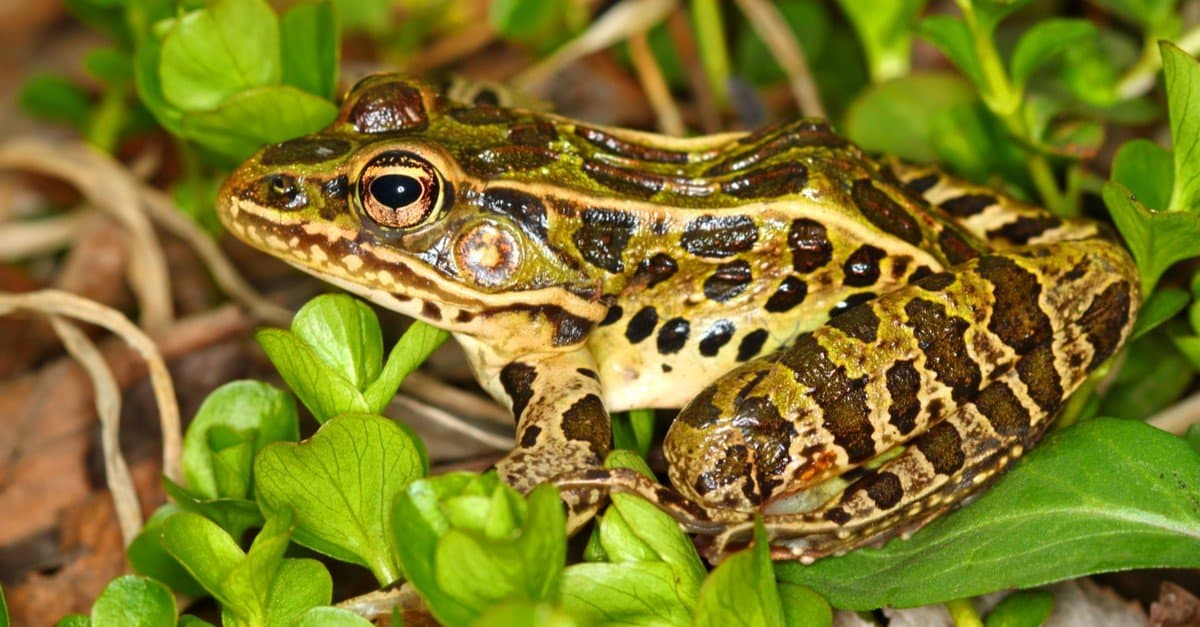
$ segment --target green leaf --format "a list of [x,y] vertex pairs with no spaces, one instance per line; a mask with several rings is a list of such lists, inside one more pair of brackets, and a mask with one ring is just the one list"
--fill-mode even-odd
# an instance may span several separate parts
[[382,338],[378,320],[373,310],[361,301],[345,294],[328,294],[315,297],[306,303],[296,314],[292,321],[291,331],[317,354],[323,362],[352,384],[357,390],[362,390],[379,376],[383,354]]
[[56,627],[93,627],[89,617],[79,614],[73,614],[71,615],[67,615],[56,623]]
[[167,518],[162,525],[162,543],[165,549],[183,565],[197,582],[225,606],[233,608],[235,599],[227,594],[224,585],[229,574],[245,555],[235,541],[219,526],[200,515],[182,511]]
[[[314,608],[327,606],[331,603],[332,591],[332,580],[328,571],[321,562],[311,559],[285,559],[280,566],[268,591],[266,607],[269,625],[277,625],[281,627],[293,627],[301,617]],[[352,625],[360,625],[363,623],[348,623]]]
[[776,585],[765,528],[759,518],[755,525],[755,541],[753,546],[729,557],[714,570],[703,584],[696,602],[694,626],[698,627],[729,625],[768,626],[784,626],[784,612]]
[[885,153],[916,162],[933,162],[939,158],[935,142],[938,123],[956,107],[973,105],[977,99],[972,85],[958,75],[950,72],[912,74],[886,82],[873,84],[859,93],[846,110],[840,129],[848,137],[868,151]]
[[198,597],[204,595],[204,588],[166,551],[161,542],[162,524],[166,519],[182,510],[179,506],[169,503],[157,509],[127,548],[126,553],[129,563],[137,573],[149,576],[167,585],[174,591],[187,596]]
[[390,584],[401,576],[391,533],[391,500],[412,481],[428,473],[428,460],[421,445],[408,429],[389,419],[370,415],[342,415],[326,423],[307,441],[299,444],[279,443],[265,448],[259,455],[255,469],[257,500],[267,514],[291,509],[295,515],[295,538],[298,543],[335,558],[368,567],[382,585]]
[[221,455],[221,449],[213,446],[215,434],[224,434],[226,445],[238,446],[227,439],[231,433],[246,434],[250,438],[244,454],[249,453],[250,457],[268,443],[276,441],[296,441],[299,437],[298,417],[294,401],[290,395],[262,382],[245,380],[228,383],[211,392],[196,413],[184,436],[182,467],[189,490],[193,495],[208,499],[225,497],[239,499],[248,497],[251,476],[249,466],[245,468],[244,482],[237,494],[219,490],[214,466],[215,456]]
[[189,112],[179,117],[179,134],[231,160],[240,161],[248,158],[263,145],[310,134],[326,126],[336,118],[338,108],[329,101],[289,85],[272,85],[240,91],[232,95],[210,110]]
[[[1193,367],[1165,333],[1150,333],[1129,344],[1116,377],[1104,392],[1099,414],[1142,421],[1172,404],[1186,392],[1195,374]],[[1154,372],[1155,376],[1145,376],[1149,372]]]
[[[829,37],[831,28],[829,10],[824,4],[807,0],[783,0],[774,4],[784,21],[794,35],[810,65],[814,64],[824,49]],[[778,82],[786,78],[784,72],[753,26],[745,21],[740,21],[734,51],[735,65],[738,76],[754,84],[765,85]],[[670,38],[668,29],[664,26],[651,32],[651,45],[656,57],[664,67],[664,74],[679,77],[679,82],[674,84],[686,85],[685,75],[678,58],[678,52]],[[657,32],[662,34],[661,43],[653,41]]]
[[1144,302],[1140,310],[1132,332],[1131,339],[1135,339],[1170,319],[1185,308],[1192,299],[1190,294],[1186,291],[1174,288],[1165,288],[1156,291]]
[[[217,108],[227,99],[243,91],[279,83],[281,73],[281,62],[278,18],[265,0],[219,0],[208,8],[188,13],[177,19],[162,41],[158,70],[163,94],[167,102],[184,111],[209,111]],[[269,118],[261,118],[260,123],[269,122]]]
[[614,445],[617,449],[622,449],[635,451],[643,457],[649,453],[652,442],[656,420],[655,411],[651,409],[640,409],[616,414],[612,417],[612,425]]
[[805,586],[784,582],[779,582],[777,587],[785,617],[785,624],[790,626],[823,627],[830,627],[833,622],[833,612],[828,602],[818,594]]
[[1033,591],[1018,591],[1006,597],[997,604],[987,616],[985,623],[986,627],[1037,627],[1043,624],[1050,615],[1054,608],[1054,598],[1052,593],[1042,590]]
[[1162,58],[1168,104],[1175,168],[1169,211],[1200,212],[1200,119],[1200,62],[1173,44],[1163,41],[1159,46]]
[[188,490],[164,477],[163,482],[165,491],[182,510],[202,515],[216,523],[233,537],[241,537],[247,529],[263,524],[264,520],[257,504],[253,500],[228,498],[206,499],[194,495]]
[[1012,81],[1017,89],[1023,91],[1030,76],[1038,69],[1062,53],[1097,35],[1099,30],[1090,22],[1084,19],[1048,19],[1037,23],[1024,33],[1018,42],[1010,61],[1010,72]]
[[111,48],[96,48],[88,52],[84,59],[84,65],[89,74],[112,88],[123,88],[131,84],[133,79],[133,67],[131,58],[128,54]]
[[1094,0],[1096,4],[1103,6],[1117,15],[1151,30],[1156,26],[1164,23],[1169,20],[1176,10],[1177,0]]
[[0,627],[10,627],[10,619],[2,586],[0,586]]
[[299,616],[293,627],[372,627],[373,623],[359,615],[349,610],[337,607],[323,606],[309,609]]
[[387,361],[382,370],[363,392],[363,396],[368,406],[376,413],[382,412],[391,400],[402,381],[449,338],[449,333],[418,320],[407,329],[389,354]]
[[1032,0],[971,0],[968,4],[972,6],[978,22],[985,33],[992,33],[999,22],[1012,13],[1029,3]]
[[962,509],[934,521],[908,540],[894,539],[882,549],[863,548],[841,557],[823,559],[808,567],[797,563],[776,564],[776,574],[783,580],[810,586],[839,608],[865,610],[884,606],[909,607],[958,599],[1010,587],[1029,587],[1099,572],[1128,569],[1170,567],[1193,568],[1199,565],[1200,511],[1196,508],[1197,488],[1200,484],[1200,457],[1179,438],[1139,422],[1097,418],[1053,434],[995,486]]
[[521,43],[542,51],[551,49],[571,35],[579,31],[586,22],[587,14],[577,3],[564,1],[530,0],[494,0],[488,4],[488,23],[503,38]]
[[362,395],[351,382],[325,363],[311,347],[289,331],[278,329],[262,329],[257,332],[256,338],[284,380],[319,422],[324,423],[334,416],[345,413],[368,413],[369,408]]
[[17,95],[17,101],[22,110],[28,115],[44,119],[67,124],[77,129],[82,129],[86,127],[91,116],[91,101],[86,91],[63,76],[52,74],[37,74],[26,79]]
[[1110,181],[1104,184],[1102,196],[1118,229],[1137,263],[1143,293],[1151,293],[1163,273],[1176,262],[1200,255],[1200,217],[1194,214],[1182,212],[1165,212],[1151,213],[1138,202],[1123,185]]
[[1200,454],[1200,424],[1191,424],[1188,428],[1184,435],[1185,440],[1197,454]]
[[677,586],[672,568],[663,562],[623,562],[619,563],[581,563],[570,566],[563,573],[561,603],[566,610],[586,624],[665,625],[685,625],[690,623],[690,608],[693,596],[685,596]]
[[863,45],[874,83],[906,75],[910,66],[911,42],[914,21],[926,4],[928,0],[903,0],[888,2],[879,2],[875,0],[838,0],[838,4],[850,22]]
[[509,627],[515,625],[519,625],[523,627],[575,627],[581,624],[570,615],[556,608],[549,603],[535,602],[524,600],[514,600],[503,602],[493,605],[476,620],[471,623],[472,627]]
[[707,573],[693,543],[679,528],[673,518],[651,503],[637,496],[628,494],[612,494],[612,504],[605,512],[599,525],[600,542],[610,562],[623,563],[649,561],[666,562],[671,569],[682,599],[689,609]]
[[280,21],[280,35],[282,50],[282,82],[299,88],[321,98],[330,99],[335,96],[340,46],[337,13],[331,0],[320,0],[296,5],[284,13]]
[[946,15],[935,15],[921,21],[917,27],[917,33],[935,46],[981,91],[985,88],[983,71],[973,43],[973,39],[967,26],[962,20]]
[[1112,180],[1127,187],[1143,206],[1154,211],[1165,211],[1170,203],[1174,175],[1171,151],[1167,150],[1150,140],[1138,138],[1125,142],[1116,153],[1112,166]]
[[108,583],[92,607],[91,616],[92,623],[99,626],[110,625],[118,625],[132,627],[174,627],[176,620],[176,610],[174,598],[165,586],[149,578],[130,575],[115,578]]

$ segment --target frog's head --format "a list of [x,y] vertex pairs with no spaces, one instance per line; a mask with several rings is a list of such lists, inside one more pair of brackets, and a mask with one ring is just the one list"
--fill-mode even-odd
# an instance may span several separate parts
[[224,225],[241,240],[374,302],[450,330],[471,333],[484,330],[487,320],[515,313],[542,321],[558,343],[568,343],[553,320],[568,320],[573,328],[603,318],[604,311],[588,278],[561,261],[548,240],[547,210],[528,187],[494,185],[517,159],[530,159],[542,149],[511,152],[513,123],[539,123],[546,153],[554,137],[553,125],[535,114],[488,105],[469,106],[449,100],[430,85],[387,75],[366,78],[350,91],[335,122],[316,134],[268,146],[238,168],[221,189],[217,210]]

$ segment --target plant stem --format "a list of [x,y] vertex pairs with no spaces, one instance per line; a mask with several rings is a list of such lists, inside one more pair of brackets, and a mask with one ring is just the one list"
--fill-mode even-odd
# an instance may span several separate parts
[[[1143,40],[1143,51],[1137,62],[1127,70],[1115,87],[1115,96],[1118,101],[1128,100],[1146,94],[1155,84],[1157,74],[1161,66],[1161,59],[1159,55],[1158,44],[1159,38],[1148,32]],[[1200,52],[1200,24],[1180,35],[1173,43],[1192,56]]]
[[723,20],[717,0],[693,0],[692,5],[693,19],[697,39],[699,56],[718,108],[724,110],[728,101],[728,84],[730,73],[730,63],[725,41]]

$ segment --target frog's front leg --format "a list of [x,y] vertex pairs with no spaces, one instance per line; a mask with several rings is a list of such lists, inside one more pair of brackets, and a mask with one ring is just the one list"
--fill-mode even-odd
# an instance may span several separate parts
[[[610,417],[605,406],[594,357],[582,347],[568,350],[510,355],[499,353],[473,340],[460,338],[479,380],[484,382],[490,394],[509,407],[516,421],[516,448],[494,466],[505,482],[524,493],[538,485],[564,475],[577,475],[600,467],[604,457],[611,450],[612,436]],[[595,511],[603,496],[599,488],[572,489],[563,494],[570,511],[572,529],[578,527]]]

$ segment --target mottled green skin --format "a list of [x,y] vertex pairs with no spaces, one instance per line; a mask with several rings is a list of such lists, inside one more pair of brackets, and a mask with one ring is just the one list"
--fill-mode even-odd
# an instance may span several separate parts
[[[741,540],[751,513],[762,510],[785,555],[807,559],[842,550],[926,520],[994,476],[1035,440],[1063,400],[1126,336],[1138,300],[1132,265],[1123,250],[1098,238],[1092,224],[1064,222],[1037,209],[929,170],[874,160],[815,120],[801,120],[756,132],[684,139],[596,127],[533,111],[453,102],[431,85],[380,75],[356,85],[335,124],[315,135],[266,148],[236,171],[223,190],[219,214],[230,230],[245,241],[376,302],[455,332],[482,386],[514,411],[518,446],[496,469],[522,490],[549,479],[563,486],[576,524],[594,510],[603,489],[632,489],[653,498],[698,532],[717,533],[716,553]],[[663,443],[680,496],[626,474],[595,471],[612,442],[607,412],[638,407],[680,407],[694,397]],[[369,182],[394,173],[416,173],[423,186],[422,203],[398,208],[378,204]],[[907,441],[907,452],[843,490],[827,481]]]

